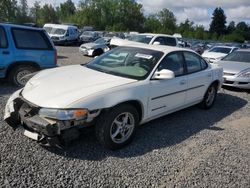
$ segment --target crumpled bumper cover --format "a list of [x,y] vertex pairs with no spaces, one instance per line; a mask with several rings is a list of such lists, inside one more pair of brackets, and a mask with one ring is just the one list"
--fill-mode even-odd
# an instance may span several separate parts
[[84,120],[76,121],[64,121],[54,120],[46,118],[39,116],[39,111],[41,107],[32,104],[24,99],[21,95],[21,89],[13,93],[7,102],[5,109],[4,119],[14,130],[19,127],[24,128],[25,136],[28,136],[29,138],[37,140],[40,143],[44,145],[57,146],[61,147],[61,143],[67,143],[79,137],[79,129],[86,127],[91,126],[94,118],[98,116],[101,110],[94,111],[88,115],[88,119]]
[[38,134],[38,139],[36,140],[40,143],[45,145],[58,146],[60,145],[59,137],[58,136],[59,128],[56,124],[56,122],[51,121],[47,121],[47,120],[35,114],[38,109],[29,107],[29,106],[20,96],[21,89],[13,93],[7,102],[5,109],[4,119],[14,130],[20,126],[31,133]]

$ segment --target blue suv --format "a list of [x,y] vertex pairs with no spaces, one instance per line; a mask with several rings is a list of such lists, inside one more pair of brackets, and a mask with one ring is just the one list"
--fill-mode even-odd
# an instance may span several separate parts
[[42,69],[57,67],[57,52],[52,42],[47,34],[43,29],[17,25],[0,23],[0,78],[7,78],[14,84],[18,86],[24,86],[28,80],[28,76],[25,76]]

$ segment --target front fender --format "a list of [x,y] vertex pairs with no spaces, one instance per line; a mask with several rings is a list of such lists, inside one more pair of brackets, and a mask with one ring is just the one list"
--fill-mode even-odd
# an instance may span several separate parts
[[68,106],[68,108],[86,108],[90,110],[93,110],[110,108],[119,104],[129,101],[136,101],[140,103],[141,105],[143,114],[141,115],[145,118],[147,110],[148,92],[148,87],[146,84],[142,84],[136,83],[132,88],[130,84],[119,89],[115,88],[111,90],[109,90],[105,92],[99,93],[95,95],[86,97],[79,100],[75,102]]

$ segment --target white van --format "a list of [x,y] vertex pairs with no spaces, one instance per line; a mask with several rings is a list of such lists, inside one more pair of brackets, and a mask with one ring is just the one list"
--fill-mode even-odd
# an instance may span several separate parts
[[78,38],[79,34],[78,29],[76,26],[65,25],[57,24],[45,24],[43,28],[45,29],[54,43],[55,44],[60,44],[64,45],[76,43],[78,42]]

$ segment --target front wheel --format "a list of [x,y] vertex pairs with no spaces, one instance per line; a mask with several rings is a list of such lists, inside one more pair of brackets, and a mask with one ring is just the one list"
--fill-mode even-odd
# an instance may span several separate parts
[[112,108],[112,109],[101,114],[98,120],[95,128],[96,130],[96,134],[97,138],[101,144],[107,148],[114,150],[119,149],[131,142],[135,134],[137,127],[139,123],[139,118],[137,110],[134,107],[130,105],[124,104],[126,105],[122,105]]
[[101,49],[96,49],[95,51],[94,49],[93,56],[93,57],[100,56],[102,53],[103,55],[103,50]]
[[208,109],[212,107],[215,101],[217,94],[217,84],[212,84],[212,86],[211,84],[207,90],[202,102],[200,103],[200,107],[205,108],[203,109]]

